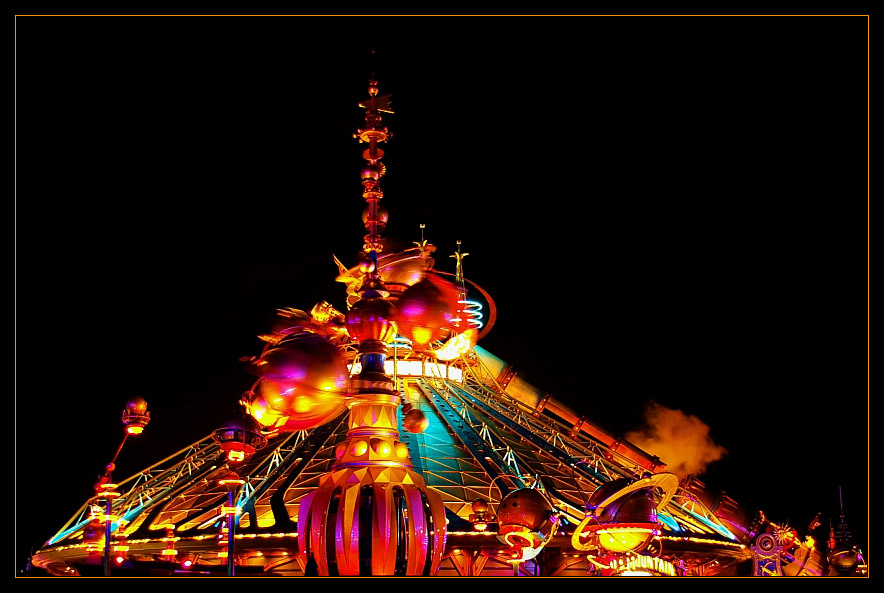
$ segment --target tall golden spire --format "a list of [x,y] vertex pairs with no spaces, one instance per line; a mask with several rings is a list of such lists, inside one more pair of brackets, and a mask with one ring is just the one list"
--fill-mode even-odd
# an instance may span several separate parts
[[381,113],[393,113],[390,107],[390,95],[378,97],[377,81],[372,77],[369,82],[369,99],[360,103],[360,107],[366,110],[365,119],[365,127],[360,129],[354,135],[360,142],[369,144],[362,155],[366,162],[361,171],[363,189],[363,197],[368,204],[363,212],[363,221],[367,233],[364,237],[364,263],[365,269],[370,270],[366,278],[370,289],[379,282],[379,272],[377,268],[377,257],[383,250],[380,233],[384,230],[388,217],[387,211],[379,203],[384,196],[380,184],[380,179],[385,173],[385,166],[380,162],[385,153],[378,145],[392,137],[387,127],[383,126]]
[[379,182],[384,173],[383,151],[378,145],[391,136],[381,122],[381,113],[391,113],[389,97],[378,97],[377,83],[372,75],[369,85],[369,99],[359,105],[366,110],[365,125],[355,136],[369,147],[362,154],[367,163],[362,168],[363,196],[367,203],[363,216],[366,232],[360,266],[365,275],[359,291],[359,298],[345,315],[349,336],[358,342],[359,374],[351,378],[347,438],[336,447],[333,469],[321,478],[319,487],[301,500],[298,517],[299,546],[305,562],[315,561],[319,575],[429,575],[438,571],[446,538],[445,508],[439,495],[427,487],[421,475],[414,470],[407,446],[399,438],[397,412],[401,398],[393,381],[385,372],[387,345],[397,336],[396,310],[388,299],[378,266],[378,255],[383,249],[380,235],[386,223],[386,212],[378,205],[383,195]]

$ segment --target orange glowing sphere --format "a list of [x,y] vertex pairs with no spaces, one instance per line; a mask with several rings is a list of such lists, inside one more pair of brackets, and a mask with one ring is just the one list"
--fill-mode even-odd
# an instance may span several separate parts
[[370,274],[376,270],[376,264],[374,260],[368,257],[364,257],[360,259],[358,266],[358,270],[364,274]]
[[257,389],[248,403],[249,413],[264,426],[283,431],[301,430],[321,425],[333,419],[346,409],[345,390],[348,374],[345,364],[339,350],[324,337],[314,334],[306,334],[287,341],[263,354],[257,365],[261,378]]
[[326,391],[343,389],[346,382],[347,371],[339,349],[325,338],[316,334],[308,333],[291,338],[263,354],[256,365],[261,377],[293,383],[302,391]]
[[381,171],[379,167],[375,165],[371,164],[367,164],[362,167],[361,173],[361,177],[364,179],[378,180],[381,175]]
[[422,349],[432,342],[441,338],[450,329],[453,316],[448,297],[432,281],[425,279],[410,287],[404,291],[397,304],[398,314],[396,318],[400,333],[407,338],[411,340],[417,349]]
[[[641,551],[657,534],[657,507],[650,488],[639,488],[631,491],[627,490],[632,483],[629,479],[621,478],[602,485],[594,492],[589,501],[590,506],[599,506],[597,519],[598,523],[591,528],[597,535],[599,545],[608,551],[620,553]],[[604,501],[610,501],[602,507]],[[622,491],[626,491],[621,495],[617,494]]]
[[128,401],[122,415],[122,421],[126,428],[126,432],[131,435],[136,435],[141,434],[143,430],[150,420],[150,414],[147,410],[147,403],[142,397],[135,397]]
[[258,387],[248,406],[248,411],[259,423],[270,429],[286,432],[309,429],[326,423],[337,417],[347,409],[345,395],[339,391],[300,390],[296,383],[264,378],[259,382]]
[[[383,230],[385,227],[389,220],[389,212],[381,206],[377,206],[377,214],[376,221],[379,226],[379,230]],[[362,220],[364,225],[368,226],[370,217],[370,212],[367,206],[362,213]]]
[[397,327],[394,320],[395,310],[391,303],[381,298],[366,298],[358,301],[346,314],[346,324],[348,332],[352,338],[360,342],[368,340],[376,340],[386,343],[390,343],[396,337]]
[[498,511],[498,521],[500,525],[501,533],[509,527],[523,527],[533,532],[543,531],[551,522],[553,510],[549,502],[539,491],[529,488],[523,488],[509,493],[500,503]]
[[129,400],[126,405],[126,411],[130,414],[140,415],[144,415],[147,411],[147,403],[142,397],[136,397]]
[[250,415],[229,420],[212,433],[212,437],[228,455],[228,461],[243,461],[258,450],[266,445],[266,439],[261,433],[259,423]]
[[425,431],[429,424],[429,420],[423,412],[417,409],[412,409],[404,415],[402,423],[404,430],[410,433],[418,434]]
[[498,538],[510,547],[510,553],[513,560],[523,561],[535,557],[554,535],[557,518],[551,505],[539,491],[528,488],[522,488],[506,495],[498,507]]
[[472,503],[471,508],[474,513],[486,513],[489,509],[489,504],[487,500],[480,498],[476,498]]
[[604,507],[598,515],[599,523],[644,523],[657,524],[656,504],[648,489],[639,489],[622,496]]

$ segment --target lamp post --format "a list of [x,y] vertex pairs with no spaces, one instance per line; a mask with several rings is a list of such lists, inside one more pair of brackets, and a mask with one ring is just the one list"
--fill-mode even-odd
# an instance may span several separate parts
[[235,576],[235,529],[237,522],[237,516],[240,511],[236,504],[236,492],[246,482],[237,474],[237,468],[257,451],[265,446],[267,441],[260,431],[260,426],[255,419],[246,414],[226,422],[221,427],[214,431],[212,436],[225,452],[226,461],[230,471],[226,476],[218,481],[219,485],[228,489],[228,500],[227,505],[221,507],[221,513],[225,515],[227,532],[227,576]]
[[113,500],[121,494],[116,490],[117,485],[113,483],[112,476],[115,466],[115,462],[129,435],[140,435],[150,419],[150,414],[147,410],[147,403],[142,397],[135,397],[128,401],[122,413],[122,421],[125,427],[124,436],[111,461],[106,467],[104,475],[100,477],[99,482],[95,486],[97,498],[104,503],[104,532],[103,576],[110,576],[110,557],[112,525],[114,518],[112,512]]

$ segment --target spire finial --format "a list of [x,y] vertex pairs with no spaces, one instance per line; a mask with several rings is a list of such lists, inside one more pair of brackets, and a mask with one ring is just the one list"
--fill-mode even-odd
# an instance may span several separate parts
[[470,253],[461,253],[461,240],[456,240],[457,248],[456,253],[450,256],[456,259],[456,272],[455,276],[456,280],[461,286],[463,289],[464,282],[463,269],[462,265],[464,256],[465,257]]
[[388,214],[379,204],[384,195],[378,180],[386,173],[386,168],[380,161],[385,153],[378,145],[392,136],[386,127],[382,126],[381,112],[392,113],[389,107],[389,96],[378,97],[377,82],[373,72],[368,86],[369,99],[360,103],[360,107],[366,110],[365,117],[365,127],[358,130],[354,136],[361,142],[369,145],[362,155],[367,162],[362,168],[361,174],[363,189],[363,197],[368,203],[363,213],[363,222],[367,233],[364,237],[363,256],[368,274],[361,290],[383,290],[377,263],[378,254],[383,250],[380,234],[386,225]]
[[414,245],[420,249],[422,253],[422,257],[428,254],[427,247],[427,241],[424,236],[424,230],[427,226],[423,223],[419,223],[419,227],[421,231],[421,240],[413,242]]

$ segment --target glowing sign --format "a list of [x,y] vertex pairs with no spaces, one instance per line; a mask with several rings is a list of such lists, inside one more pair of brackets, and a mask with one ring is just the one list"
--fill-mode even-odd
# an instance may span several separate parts
[[627,576],[677,576],[676,570],[673,564],[660,558],[640,555],[635,555],[625,558],[611,559],[610,568],[614,575]]

